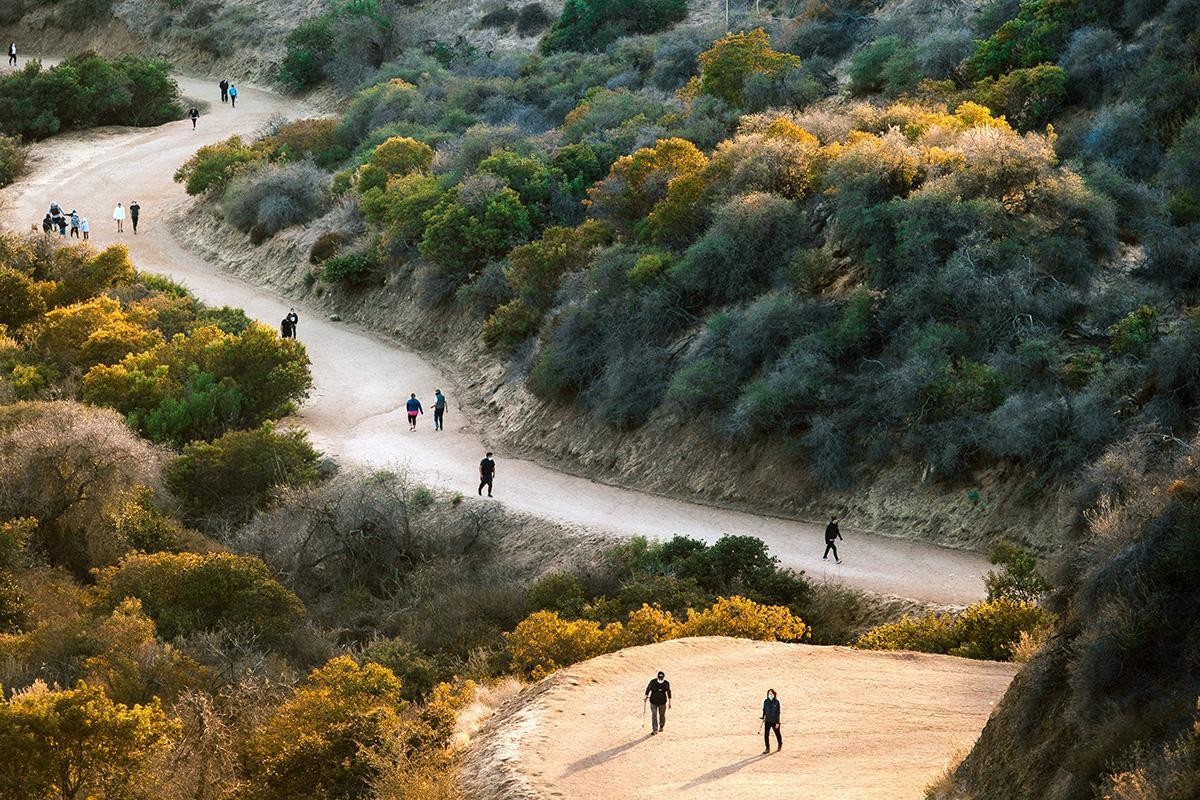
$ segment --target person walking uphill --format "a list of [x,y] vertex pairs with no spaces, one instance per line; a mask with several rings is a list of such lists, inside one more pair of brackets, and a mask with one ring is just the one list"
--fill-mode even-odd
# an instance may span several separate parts
[[224,103],[228,102],[228,97],[230,85],[227,79],[222,79],[219,84],[221,102]]
[[842,563],[838,554],[835,541],[843,538],[840,533],[838,522],[839,517],[833,517],[825,530],[825,538],[826,548],[822,559],[826,561],[831,550],[833,552],[836,563]]
[[231,107],[236,108],[236,103],[238,95],[237,87],[231,84],[229,87],[228,93],[231,104]]
[[486,486],[488,489],[488,497],[492,497],[494,474],[495,476],[495,463],[492,457],[493,453],[488,451],[480,463],[480,482],[477,494],[482,495],[482,489]]
[[70,237],[79,238],[81,220],[76,210],[72,210],[70,214]]
[[435,389],[434,412],[434,424],[436,432],[444,429],[444,415],[447,403],[445,397],[440,389]]
[[136,200],[133,200],[128,208],[130,220],[131,220],[133,232],[136,236],[138,227],[138,223],[140,212],[140,206]]
[[657,734],[661,730],[665,730],[666,711],[670,706],[672,695],[669,681],[665,680],[665,674],[660,671],[655,678],[650,681],[646,688],[644,701],[648,701],[651,708],[652,736]]
[[197,126],[197,122],[200,116],[198,109],[193,107],[189,110],[188,114],[193,126],[193,131],[196,131]]
[[774,689],[768,689],[762,712],[764,743],[764,754],[770,753],[770,735],[773,730],[777,741],[777,751],[782,749],[781,722],[781,711],[780,704]]
[[423,409],[420,402],[416,397],[415,393],[412,393],[406,404],[407,413],[410,427],[409,431],[416,431],[416,425],[418,414],[423,414]]
[[118,203],[113,212],[113,219],[116,221],[118,233],[123,233],[123,224],[126,216],[126,212],[121,203]]

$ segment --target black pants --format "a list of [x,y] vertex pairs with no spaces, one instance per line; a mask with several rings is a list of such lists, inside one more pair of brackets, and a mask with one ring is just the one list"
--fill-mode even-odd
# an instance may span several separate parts
[[832,551],[836,560],[840,560],[838,554],[837,550],[836,545],[833,541],[827,541],[826,546],[825,552],[823,556],[823,559],[828,557],[830,551]]
[[235,94],[230,96],[232,107],[236,107],[236,98]]
[[138,221],[138,215],[131,215],[131,220],[134,233],[138,232],[137,231]]
[[435,407],[434,412],[434,420],[435,430],[443,430],[443,423],[445,408],[440,409]]
[[10,53],[9,58],[9,64],[12,65],[16,65],[17,63],[17,59],[16,55]]
[[486,486],[488,490],[488,497],[492,496],[493,475],[483,475],[480,482],[478,492],[481,496],[484,487]]
[[228,94],[227,90],[222,90],[221,95],[221,101],[223,102],[227,102],[228,100]]
[[782,742],[781,729],[777,727],[778,723],[764,722],[764,746],[767,751],[770,747],[770,735],[773,730],[777,741],[777,748],[781,748]]

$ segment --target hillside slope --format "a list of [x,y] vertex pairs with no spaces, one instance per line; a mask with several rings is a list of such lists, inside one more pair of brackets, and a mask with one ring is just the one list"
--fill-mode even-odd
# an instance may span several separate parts
[[[678,797],[729,800],[767,796],[828,800],[915,800],[960,749],[971,743],[1016,669],[1012,665],[924,655],[871,653],[844,649],[707,637],[681,640],[624,650],[559,671],[506,704],[475,738],[463,769],[463,785],[477,800],[536,800],[560,796],[576,800]],[[674,694],[665,734],[651,738],[648,723],[639,721],[644,685],[660,669],[666,672]],[[767,687],[777,690],[783,710],[783,750],[762,756],[762,738],[756,731]]]

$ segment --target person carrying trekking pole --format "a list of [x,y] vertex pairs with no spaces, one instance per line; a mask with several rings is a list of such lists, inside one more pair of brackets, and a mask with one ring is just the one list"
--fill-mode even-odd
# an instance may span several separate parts
[[666,711],[670,707],[672,695],[669,681],[665,680],[665,674],[661,671],[648,684],[645,691],[644,702],[648,701],[650,706],[652,726],[652,736],[661,731],[665,731]]
[[780,704],[774,689],[768,689],[762,712],[764,743],[764,754],[770,754],[770,735],[773,730],[777,741],[777,751],[782,749],[781,722],[781,711]]
[[436,432],[444,430],[444,415],[446,407],[446,399],[440,389],[435,389],[434,412],[434,424]]
[[481,461],[479,470],[480,478],[480,482],[477,493],[482,497],[482,489],[486,486],[488,489],[488,497],[492,497],[494,475],[496,470],[495,462],[492,457],[493,453],[489,451]]
[[423,409],[420,402],[416,397],[415,393],[411,393],[410,397],[406,404],[408,419],[410,427],[409,431],[416,431],[416,426],[417,418],[419,414],[423,414]]
[[838,522],[839,518],[835,516],[832,518],[825,531],[825,538],[826,548],[822,559],[826,561],[831,550],[832,551],[836,562],[840,564],[841,560],[838,555],[835,541],[843,538],[840,533]]

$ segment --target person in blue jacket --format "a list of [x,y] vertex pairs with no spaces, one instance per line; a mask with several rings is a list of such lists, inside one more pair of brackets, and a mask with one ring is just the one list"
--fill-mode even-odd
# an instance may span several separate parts
[[410,431],[415,431],[417,418],[419,414],[423,414],[423,409],[420,402],[416,397],[415,393],[411,393],[410,398],[406,404],[408,419],[410,427]]
[[780,704],[774,689],[769,689],[766,698],[763,703],[762,717],[765,749],[764,754],[770,754],[770,735],[773,729],[777,742],[777,751],[782,749],[781,722],[781,711]]

